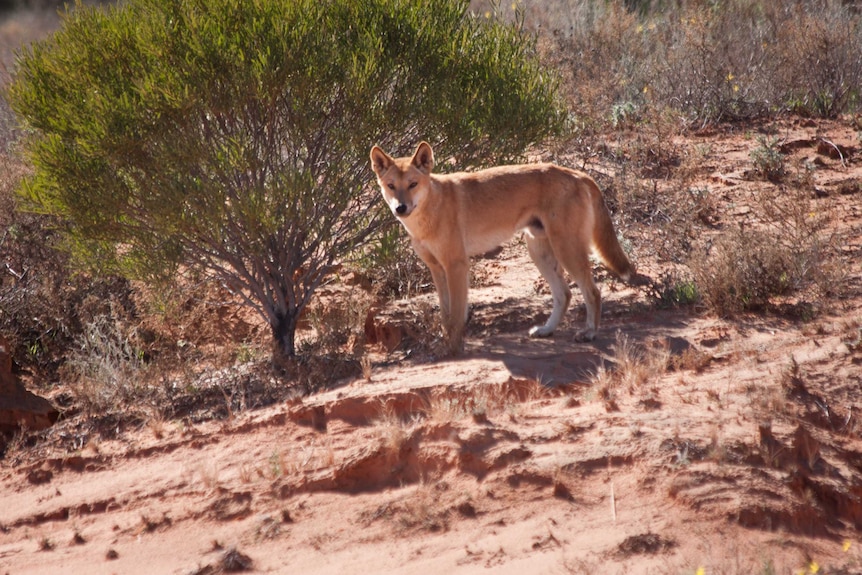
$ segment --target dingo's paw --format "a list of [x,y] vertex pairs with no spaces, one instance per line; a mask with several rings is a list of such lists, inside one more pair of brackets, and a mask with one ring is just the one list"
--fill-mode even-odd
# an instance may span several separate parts
[[577,333],[575,337],[575,341],[580,342],[590,342],[595,340],[596,334],[595,330],[591,329],[587,329]]
[[546,326],[533,326],[529,331],[529,337],[541,338],[548,337],[552,335],[555,330]]

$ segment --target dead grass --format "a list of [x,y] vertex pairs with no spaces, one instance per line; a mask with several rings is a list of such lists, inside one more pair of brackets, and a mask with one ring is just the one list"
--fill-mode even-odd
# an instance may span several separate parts
[[427,266],[418,258],[398,225],[394,222],[384,231],[380,242],[373,247],[360,263],[363,269],[370,273],[372,278],[373,291],[376,296],[387,298],[404,298],[433,290],[433,283]]
[[374,421],[375,429],[382,445],[389,453],[398,454],[409,437],[418,424],[419,418],[418,414],[409,415],[396,413],[391,407],[383,409],[378,419]]
[[841,285],[839,271],[830,255],[835,253],[834,239],[826,232],[831,212],[826,204],[814,204],[809,189],[801,186],[776,187],[767,186],[759,189],[754,200],[751,220],[741,222],[695,249],[688,263],[696,285],[707,307],[718,316],[729,317],[742,311],[763,309],[778,298],[792,293],[813,303],[823,303],[823,297]]
[[637,388],[654,378],[660,376],[666,372],[669,363],[670,353],[666,342],[657,340],[650,341],[644,346],[632,343],[627,336],[618,331],[615,342],[612,346],[616,375],[620,383],[630,390]]
[[443,391],[437,393],[433,393],[428,402],[425,413],[428,420],[439,423],[449,423],[469,418],[472,411],[473,398],[469,396],[457,393],[450,393]]
[[306,342],[304,352],[309,353],[330,353],[354,355],[361,349],[364,339],[364,323],[368,312],[372,305],[373,300],[369,293],[359,287],[345,287],[328,295],[322,294],[309,306],[308,321],[317,334],[316,339]]
[[367,522],[385,518],[397,528],[397,533],[402,536],[414,531],[443,532],[449,529],[450,519],[453,509],[446,501],[449,489],[448,485],[445,481],[437,480],[429,480],[418,483],[409,494],[381,505],[371,512],[364,514],[363,519]]
[[75,381],[75,389],[78,400],[90,414],[102,414],[113,410],[138,409],[134,406],[148,393],[146,366],[143,360],[143,352],[135,346],[136,333],[125,332],[125,327],[112,316],[102,315],[94,318],[77,339],[77,347],[66,363],[67,372]]
[[694,2],[681,4],[661,3],[644,4],[641,12],[625,9],[622,2],[594,3],[561,0],[525,8],[525,21],[538,28],[555,31],[547,48],[552,60],[567,74],[570,94],[580,130],[601,130],[611,125],[624,128],[640,122],[651,108],[676,110],[687,127],[699,127],[712,122],[756,118],[785,110],[825,117],[857,109],[862,68],[859,37],[862,18],[852,7],[836,2],[818,3],[794,2],[768,3],[745,0],[715,4]]
[[649,396],[651,392],[649,384],[666,373],[671,365],[671,356],[669,347],[666,340],[652,340],[642,344],[633,342],[623,333],[617,332],[615,342],[611,347],[614,355],[604,358],[614,366],[610,369],[604,363],[598,367],[591,380],[591,384],[585,395],[587,400],[598,399],[602,400],[609,411],[617,411],[618,402],[624,393],[632,395]]

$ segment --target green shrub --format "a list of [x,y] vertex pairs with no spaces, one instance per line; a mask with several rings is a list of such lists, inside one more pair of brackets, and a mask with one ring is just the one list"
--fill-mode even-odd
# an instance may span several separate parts
[[436,146],[443,164],[458,167],[509,160],[563,129],[565,119],[553,75],[536,59],[534,39],[519,27],[469,15],[466,1],[315,0],[236,2],[232,0],[131,0],[109,8],[78,7],[66,14],[60,32],[23,52],[7,96],[28,129],[23,147],[35,170],[22,189],[30,209],[60,217],[68,250],[92,268],[148,279],[169,279],[180,266],[203,271],[236,292],[269,323],[277,351],[292,356],[297,318],[334,267],[370,243],[385,215],[382,202],[369,189],[368,151],[374,142],[398,153],[426,138]]
[[694,280],[680,275],[679,273],[665,272],[660,276],[651,289],[651,295],[657,306],[661,308],[671,308],[698,304],[701,300],[701,295],[697,285]]
[[768,138],[764,136],[757,136],[758,145],[750,154],[755,170],[762,178],[774,182],[779,182],[785,175],[784,157],[780,149],[778,138]]

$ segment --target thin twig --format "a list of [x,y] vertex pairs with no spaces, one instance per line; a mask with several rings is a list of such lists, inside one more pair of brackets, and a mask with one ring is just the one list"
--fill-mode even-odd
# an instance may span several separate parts
[[8,272],[20,281],[21,280],[23,279],[27,272],[26,268],[25,271],[21,273],[16,272],[9,264],[8,261],[5,265]]
[[842,166],[846,168],[846,164],[842,153],[840,149],[837,145],[823,137],[818,138],[823,142],[831,146],[835,149],[839,156]]

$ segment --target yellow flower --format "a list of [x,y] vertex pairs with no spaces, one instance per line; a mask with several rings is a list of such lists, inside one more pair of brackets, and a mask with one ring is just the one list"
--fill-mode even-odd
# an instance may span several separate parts
[[851,547],[851,542],[849,539],[845,539],[843,543],[842,548],[845,553],[849,552],[849,551]]
[[696,571],[695,574],[696,575],[705,575],[705,569],[703,566],[699,566]]
[[815,574],[819,572],[819,566],[817,562],[812,560],[809,564],[808,567],[810,575],[811,574]]
[[728,73],[727,77],[726,78],[728,82],[732,81],[735,77],[732,73]]

